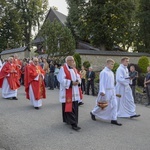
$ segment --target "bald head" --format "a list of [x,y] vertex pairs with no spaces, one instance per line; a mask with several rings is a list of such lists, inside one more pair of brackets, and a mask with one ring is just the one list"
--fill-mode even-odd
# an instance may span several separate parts
[[13,61],[13,57],[9,57],[8,60],[11,64]]
[[34,65],[38,65],[38,58],[34,57],[33,60]]
[[18,56],[15,52],[14,57],[16,60],[18,57]]
[[38,58],[34,57],[33,60],[34,61],[38,61]]

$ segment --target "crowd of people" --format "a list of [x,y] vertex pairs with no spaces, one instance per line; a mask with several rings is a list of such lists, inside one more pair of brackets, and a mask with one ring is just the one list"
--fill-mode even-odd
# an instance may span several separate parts
[[[77,69],[73,56],[66,56],[65,62],[62,66],[54,63],[53,61],[49,61],[45,58],[39,58],[35,57],[32,59],[25,59],[21,61],[16,54],[10,57],[6,60],[0,65],[0,88],[2,88],[2,97],[6,99],[18,100],[17,91],[22,83],[24,85],[26,94],[26,98],[30,100],[31,105],[36,109],[39,109],[42,105],[42,100],[46,98],[46,86],[48,90],[54,90],[54,88],[60,89],[59,100],[62,104],[62,113],[63,121],[67,124],[71,125],[72,129],[77,131],[81,129],[78,125],[78,106],[85,104],[82,102],[83,98],[83,94],[90,95],[90,87],[93,96],[95,95],[94,86],[95,73],[92,67],[89,67],[87,71],[82,65],[81,71]],[[92,121],[96,121],[98,118],[109,121],[111,122],[109,123],[120,126],[123,124],[117,122],[117,118],[120,117],[135,118],[141,116],[136,113],[136,104],[135,92],[136,80],[138,77],[138,73],[135,69],[134,65],[131,65],[128,71],[129,60],[128,56],[121,59],[121,63],[116,72],[116,77],[114,77],[114,73],[112,71],[115,61],[112,59],[107,59],[106,65],[100,73],[99,76],[99,92],[96,99],[96,105],[90,113]],[[148,101],[147,105],[150,105],[150,67],[147,68],[148,72],[144,81],[144,85],[147,91]]]

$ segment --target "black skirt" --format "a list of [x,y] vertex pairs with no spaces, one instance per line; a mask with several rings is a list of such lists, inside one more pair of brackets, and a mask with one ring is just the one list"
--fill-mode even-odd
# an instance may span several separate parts
[[72,110],[72,112],[65,112],[65,104],[67,103],[62,103],[62,112],[63,122],[64,122],[71,125],[77,125],[78,123],[78,101],[73,101]]

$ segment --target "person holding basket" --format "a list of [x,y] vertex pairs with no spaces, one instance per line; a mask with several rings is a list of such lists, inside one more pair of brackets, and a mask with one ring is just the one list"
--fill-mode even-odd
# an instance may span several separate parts
[[111,59],[107,59],[106,63],[106,67],[100,72],[100,74],[99,91],[98,96],[96,100],[96,105],[92,111],[90,112],[91,118],[92,120],[96,121],[96,117],[100,119],[106,120],[112,122],[110,123],[116,125],[121,126],[122,124],[117,122],[117,104],[115,91],[114,74],[112,71],[115,61]]

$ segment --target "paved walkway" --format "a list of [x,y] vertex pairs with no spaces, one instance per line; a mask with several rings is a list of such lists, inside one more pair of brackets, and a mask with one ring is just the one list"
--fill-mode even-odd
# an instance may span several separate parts
[[150,109],[146,107],[141,105],[137,105],[137,112],[141,114],[141,117],[136,119],[128,119],[118,118],[119,122],[123,123],[123,126],[119,127],[106,122],[100,120],[92,121],[89,114],[91,110],[94,106],[96,97],[84,95],[84,105],[80,106],[79,115],[79,125],[82,129],[78,132],[74,131],[67,125],[62,122],[61,111],[61,105],[58,100],[59,93],[58,89],[52,90],[47,90],[47,99],[43,101],[43,105],[40,110],[36,110],[30,105],[30,101],[26,100],[25,96],[24,87],[21,87],[18,92],[18,96],[19,100],[8,100],[0,98],[0,150],[99,150],[149,150],[150,138]]

